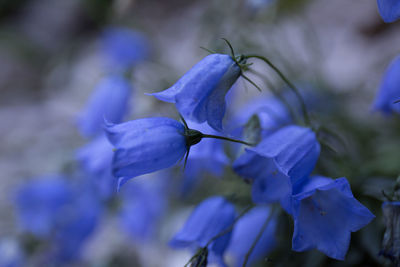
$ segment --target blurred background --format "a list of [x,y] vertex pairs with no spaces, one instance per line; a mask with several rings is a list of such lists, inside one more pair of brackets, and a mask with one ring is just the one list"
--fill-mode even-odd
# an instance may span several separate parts
[[[157,181],[149,186],[152,191],[148,201],[128,198],[141,194],[120,192],[95,207],[85,199],[82,205],[73,194],[73,209],[88,207],[95,222],[71,247],[79,248],[79,255],[60,261],[55,254],[48,258],[48,248],[56,246],[51,233],[43,236],[23,225],[35,221],[35,210],[30,210],[32,217],[23,218],[18,197],[24,186],[45,177],[55,181],[60,174],[67,176],[74,194],[84,195],[90,184],[80,185],[87,175],[79,169],[79,150],[91,140],[80,134],[78,120],[100,80],[117,71],[118,67],[109,62],[110,46],[107,31],[117,29],[132,30],[141,44],[135,63],[123,72],[132,89],[129,99],[129,113],[124,120],[160,115],[178,118],[174,106],[144,94],[161,91],[171,86],[191,67],[209,53],[200,47],[227,54],[230,50],[220,38],[228,38],[238,54],[258,54],[266,56],[303,89],[317,99],[312,104],[312,116],[321,124],[336,132],[346,144],[326,138],[337,152],[323,149],[317,168],[318,173],[334,178],[346,176],[351,183],[354,195],[377,216],[374,222],[353,236],[349,254],[344,262],[330,260],[319,252],[297,253],[291,251],[291,229],[280,236],[278,246],[271,255],[272,262],[260,261],[259,266],[379,266],[386,262],[379,254],[384,228],[380,206],[384,198],[381,191],[391,189],[400,171],[400,120],[395,117],[384,117],[371,111],[371,106],[383,74],[390,61],[400,52],[400,23],[385,24],[379,16],[375,0],[211,0],[195,1],[173,0],[74,0],[62,1],[40,0],[0,0],[0,257],[10,260],[3,266],[43,266],[44,262],[52,266],[183,266],[191,256],[191,251],[170,249],[167,242],[179,228],[196,203],[213,194],[231,194],[237,186],[209,174],[191,191],[184,194],[175,189],[181,186],[181,167],[166,173],[138,177],[137,181],[148,180]],[[269,97],[267,88],[261,94],[248,83],[240,79],[229,95],[227,122],[246,103],[261,96]],[[132,229],[147,227],[129,225],[137,217],[120,219],[125,203],[133,209],[126,213],[155,222],[148,237],[139,237]],[[277,76],[261,63],[254,62],[253,68],[269,77],[269,85],[280,90],[285,87]],[[154,201],[161,205],[154,208],[154,214],[142,215],[140,210]],[[250,72],[249,76],[260,85],[264,82]],[[233,172],[226,165],[224,175],[232,178]],[[284,217],[281,225],[290,224]],[[242,189],[248,195],[249,186]],[[121,45],[118,49],[131,49]],[[49,199],[46,203],[58,201]]]

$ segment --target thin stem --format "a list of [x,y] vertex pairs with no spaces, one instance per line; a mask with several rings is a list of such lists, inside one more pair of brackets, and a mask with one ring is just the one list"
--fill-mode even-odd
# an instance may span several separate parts
[[394,103],[400,103],[400,99],[393,102]]
[[185,171],[186,167],[189,154],[190,150],[191,147],[189,145],[185,156],[183,171]]
[[254,146],[256,144],[249,143],[245,141],[234,139],[227,137],[215,135],[204,134],[203,133],[202,138],[211,138],[224,140],[243,144],[250,146]]
[[226,38],[222,38],[222,40],[224,40],[226,42],[230,49],[231,53],[231,56],[236,62],[234,50],[231,44]]
[[246,253],[242,267],[246,267],[247,264],[252,252],[263,234],[272,218],[274,213],[274,209],[271,210],[271,211],[256,237],[247,253]]
[[286,77],[275,65],[266,58],[262,56],[256,55],[247,55],[244,57],[248,59],[251,58],[255,58],[259,59],[263,61],[272,68],[289,87],[294,92],[296,96],[299,100],[303,114],[306,124],[310,125],[310,120],[307,109],[305,103],[305,102],[299,91]]
[[214,51],[204,47],[200,46],[200,48],[211,54],[215,54],[218,53]]
[[184,125],[186,130],[190,129],[189,128],[185,120],[181,114],[179,113],[180,118],[182,121]]
[[249,78],[242,73],[241,76],[247,81],[251,84],[260,92],[262,91],[260,87],[254,82]]

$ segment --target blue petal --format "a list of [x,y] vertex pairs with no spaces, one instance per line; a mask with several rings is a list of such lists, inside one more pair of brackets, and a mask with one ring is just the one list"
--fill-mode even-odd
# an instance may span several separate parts
[[378,8],[380,14],[383,20],[387,23],[393,22],[398,19],[400,18],[400,2],[397,0],[377,0]]
[[316,248],[328,256],[339,260],[343,260],[348,249],[350,240],[350,233],[357,231],[369,223],[374,218],[373,214],[353,197],[349,184],[345,178],[340,178],[330,183],[306,192],[301,193],[293,197],[293,214],[295,226],[292,243],[293,250],[298,251],[303,251]]
[[85,109],[80,116],[78,126],[83,136],[92,136],[101,132],[104,125],[104,119],[105,119],[113,123],[119,123],[127,112],[128,108],[128,102],[130,97],[131,87],[129,83],[124,78],[114,75],[116,76],[109,76],[101,80],[95,89]]
[[165,118],[149,118],[136,120],[121,124],[108,126],[105,130],[110,141],[117,149],[114,154],[113,161],[113,172],[116,177],[132,178],[139,175],[170,167],[179,161],[184,155],[186,151],[186,140],[184,135],[184,126],[176,120]]
[[400,99],[400,56],[397,56],[391,63],[387,69],[382,80],[380,88],[378,93],[375,99],[374,105],[374,109],[382,112],[385,114],[392,114],[393,112],[400,113],[400,104],[393,102]]
[[[242,266],[245,256],[253,244],[263,225],[270,215],[270,208],[266,207],[255,207],[242,217],[238,221],[235,225],[230,244],[227,250],[229,254],[233,255],[235,259],[235,266]],[[254,261],[266,256],[274,248],[276,241],[275,234],[277,223],[276,218],[272,218],[254,248],[249,258],[249,265]]]
[[207,121],[210,126],[217,130],[222,130],[222,119],[225,112],[225,95],[240,76],[240,69],[230,56],[219,54],[213,54],[206,57],[198,63],[188,72],[182,76],[180,80],[170,88],[162,92],[153,94],[158,99],[168,102],[176,103],[177,108],[184,117],[195,122],[200,123]]
[[[176,234],[170,242],[170,245],[177,248],[182,247],[191,247],[195,246],[200,247],[204,247],[211,239],[230,227],[234,221],[236,215],[234,206],[221,197],[211,197],[200,203],[192,213],[181,230]],[[218,238],[210,244],[209,249],[216,255],[222,255],[227,247],[232,233],[230,232]]]

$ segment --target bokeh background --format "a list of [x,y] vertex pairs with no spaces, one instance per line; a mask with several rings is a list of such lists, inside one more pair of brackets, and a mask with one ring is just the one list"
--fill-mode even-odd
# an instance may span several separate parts
[[[385,69],[393,58],[399,54],[400,23],[385,24],[379,16],[375,0],[210,0],[194,1],[172,0],[73,0],[63,1],[41,0],[0,0],[0,239],[5,240],[7,256],[23,254],[23,266],[41,266],[37,240],[21,231],[15,211],[15,194],[21,186],[44,175],[63,173],[68,175],[75,172],[77,150],[89,141],[77,131],[77,120],[97,83],[108,71],[101,49],[101,39],[106,28],[123,27],[139,32],[147,39],[148,56],[133,68],[129,80],[133,88],[128,119],[159,115],[178,118],[174,107],[144,94],[160,91],[169,87],[194,64],[208,54],[202,47],[229,54],[226,44],[220,38],[227,38],[238,53],[255,53],[267,56],[291,79],[319,97],[312,114],[320,123],[339,134],[345,145],[335,139],[327,141],[338,151],[323,150],[318,167],[319,173],[335,178],[345,176],[350,180],[355,196],[378,217],[359,233],[353,234],[350,251],[345,262],[329,260],[319,252],[293,253],[290,246],[291,230],[279,237],[281,241],[271,257],[273,263],[261,261],[260,266],[379,266],[386,263],[379,253],[384,227],[380,206],[384,198],[380,191],[390,190],[400,171],[400,121],[394,117],[387,118],[371,111],[371,105]],[[113,211],[119,196],[109,204],[94,232],[85,240],[79,260],[62,264],[66,266],[184,266],[192,252],[172,250],[167,244],[195,204],[207,196],[219,193],[226,194],[235,189],[208,175],[196,189],[183,197],[179,194],[172,196],[151,240],[144,241],[124,233]],[[260,93],[241,79],[231,92],[227,119],[251,99],[269,95],[268,89]],[[266,74],[275,88],[282,89],[283,85],[276,75],[258,62],[252,67]],[[176,170],[164,180],[166,188],[179,186],[181,168]],[[228,166],[225,175],[233,175]],[[262,84],[261,80],[249,74],[257,82]]]

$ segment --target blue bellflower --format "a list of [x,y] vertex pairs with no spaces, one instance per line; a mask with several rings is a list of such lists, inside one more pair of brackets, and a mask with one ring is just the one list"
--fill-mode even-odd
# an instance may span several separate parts
[[324,177],[313,177],[307,182],[311,184],[303,188],[304,191],[293,196],[293,207],[294,231],[292,243],[292,249],[296,251],[303,251],[316,248],[328,256],[338,260],[344,260],[346,254],[349,247],[351,232],[357,231],[369,223],[375,216],[364,206],[354,198],[346,178],[340,178],[330,181]]
[[380,88],[378,93],[375,99],[374,105],[374,109],[382,112],[388,115],[394,113],[400,113],[400,103],[394,103],[395,101],[400,99],[400,56],[397,56],[391,63],[387,69],[382,80]]
[[77,159],[80,163],[85,172],[87,173],[97,192],[102,198],[106,199],[112,196],[117,190],[117,180],[112,174],[112,159],[114,154],[112,146],[104,134],[102,134],[89,143],[84,146],[78,150],[77,155]]
[[117,69],[121,71],[125,71],[134,66],[139,62],[146,59],[149,54],[149,44],[147,40],[144,35],[136,31],[134,31],[128,28],[118,27],[110,27],[106,28],[102,35],[100,42],[102,51],[108,63],[112,69]]
[[[180,248],[188,247],[194,249],[206,246],[210,240],[231,226],[235,219],[236,214],[234,206],[222,197],[217,196],[215,197],[211,197],[200,203],[192,213],[180,231],[174,236],[170,242],[171,247]],[[223,264],[222,256],[228,245],[231,237],[232,232],[229,232],[219,237],[208,245],[208,248],[213,257],[221,264]]]
[[199,123],[207,122],[213,128],[218,131],[222,131],[222,120],[224,116],[226,107],[225,96],[232,86],[240,76],[241,70],[237,63],[233,60],[231,56],[222,54],[210,54],[199,62],[190,70],[185,74],[171,87],[161,92],[152,94],[160,100],[176,104],[177,109],[183,116],[189,120]]
[[[270,215],[271,211],[269,207],[264,207],[260,206],[252,209],[236,222],[230,243],[230,244],[226,252],[234,257],[235,266],[242,266],[246,255],[253,244],[262,227]],[[276,240],[275,235],[277,224],[277,218],[271,218],[268,224],[254,248],[249,258],[248,264],[251,265],[251,263],[264,257],[275,247]]]
[[384,22],[388,23],[393,22],[398,19],[400,18],[400,2],[397,0],[377,0],[378,8],[380,14]]
[[233,167],[236,173],[253,181],[252,190],[252,198],[255,203],[267,203],[280,202],[282,207],[289,213],[291,212],[291,198],[293,187],[300,183],[307,178],[314,168],[319,156],[320,151],[320,147],[315,134],[311,129],[292,125],[284,127],[262,140],[256,147],[246,149],[246,153],[241,156],[234,162]]
[[81,134],[86,137],[97,135],[102,132],[104,124],[104,120],[114,123],[120,123],[127,112],[129,99],[131,95],[131,84],[121,76],[115,75],[104,77],[98,84],[88,102],[86,107],[79,117],[78,124]]
[[183,124],[173,119],[161,117],[155,117],[135,120],[120,124],[114,125],[108,125],[106,128],[106,133],[109,140],[116,149],[113,159],[113,174],[120,179],[120,185],[133,177],[163,169],[170,167],[178,162],[184,156],[187,151],[187,147],[185,133],[185,129]]

